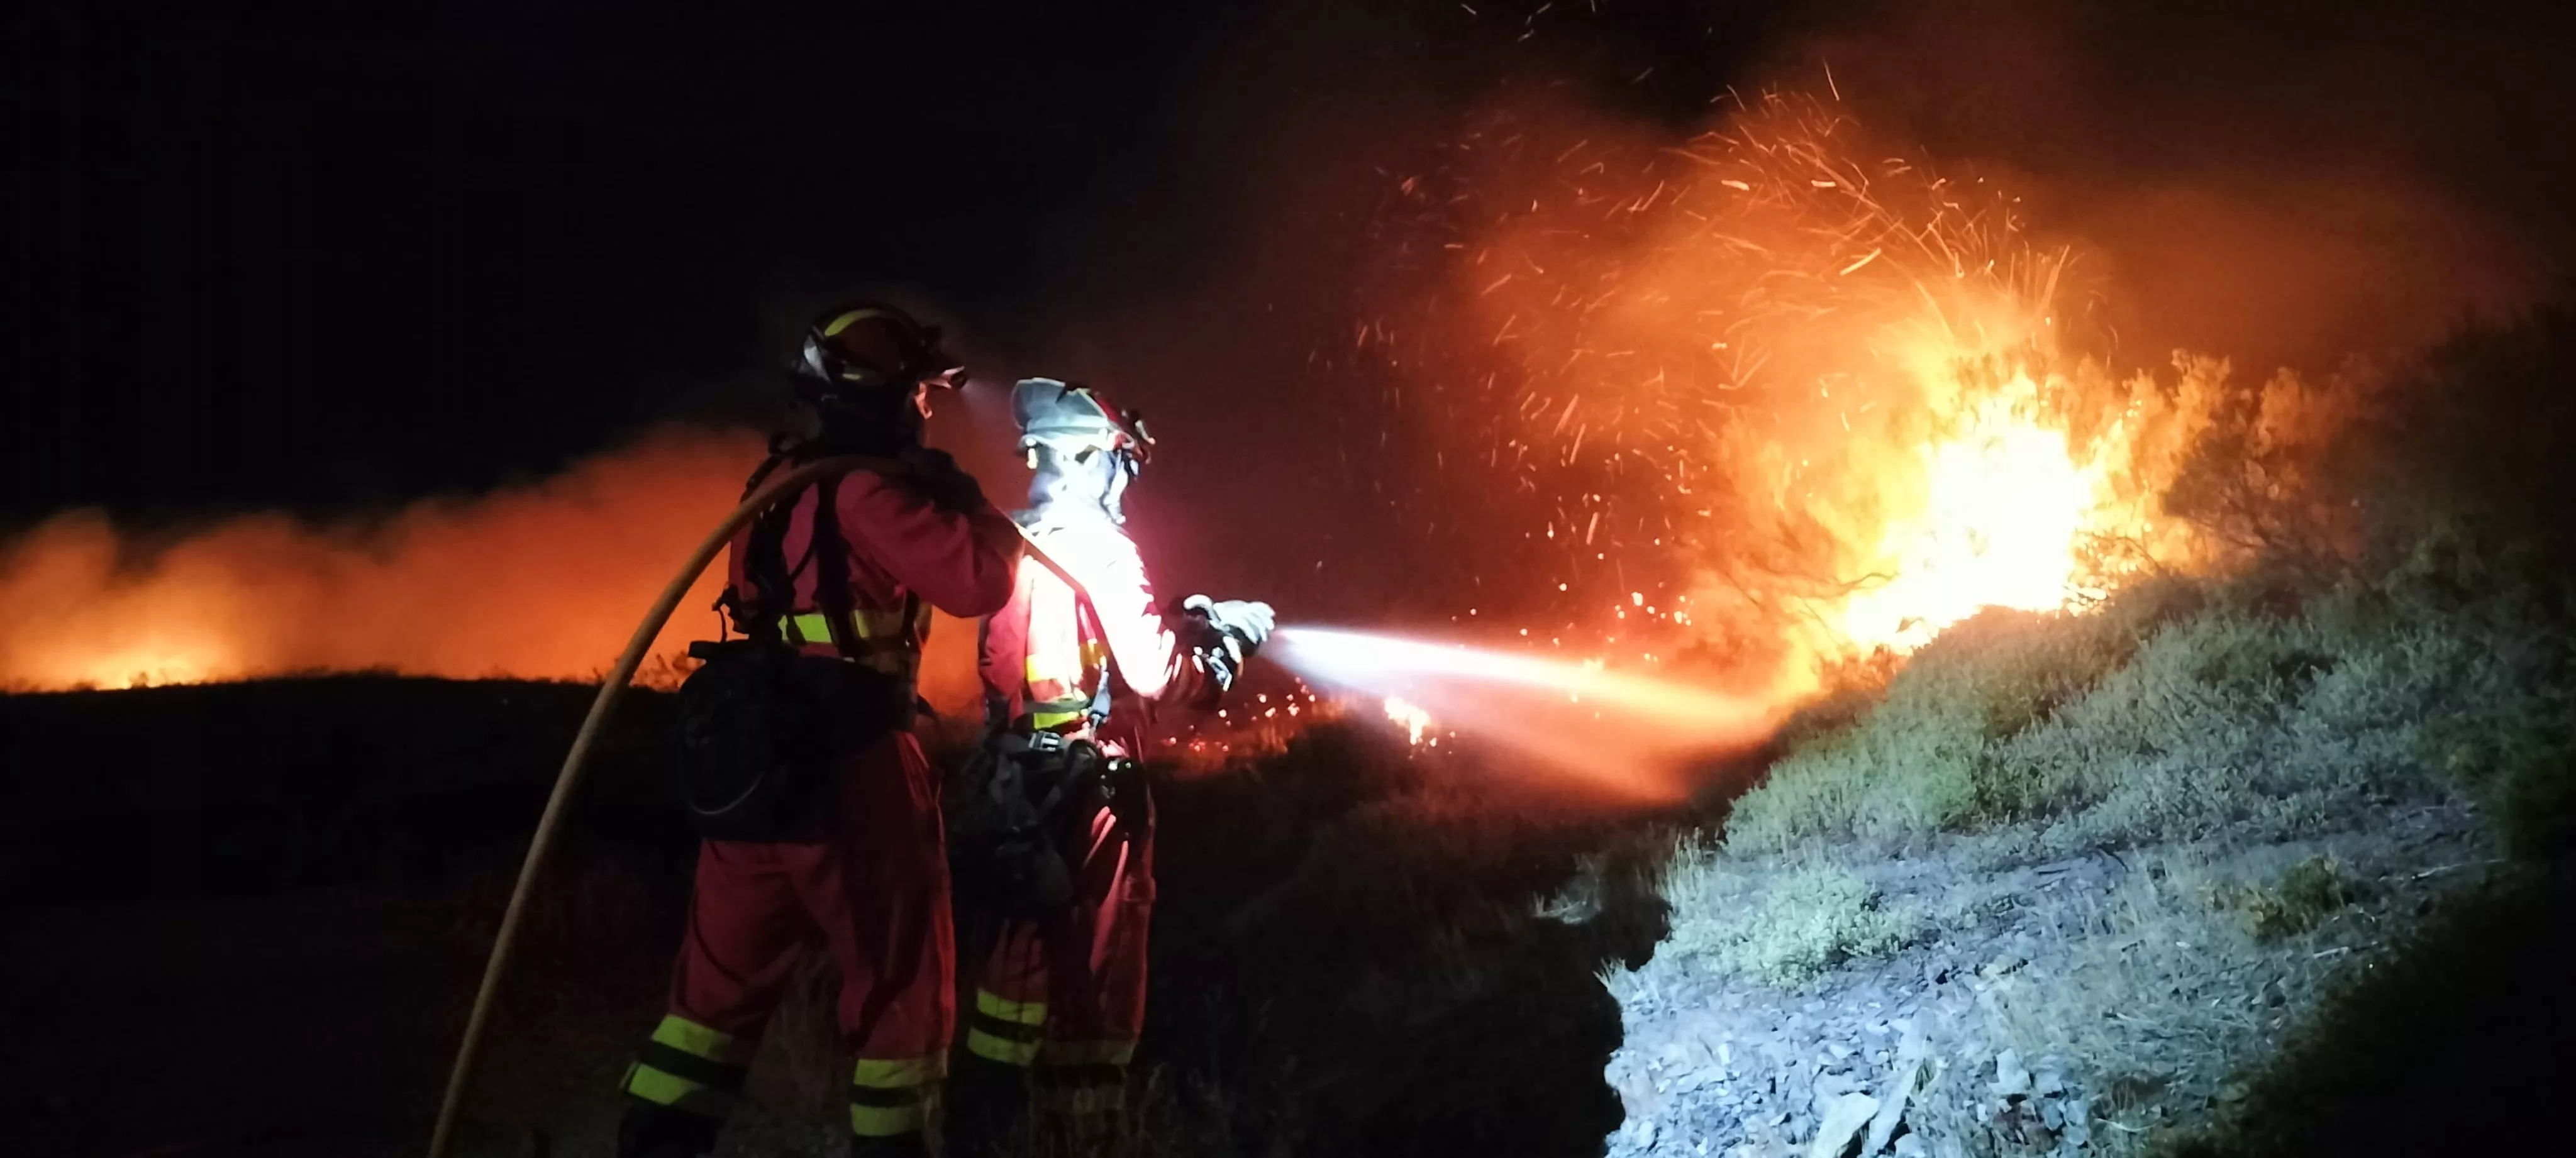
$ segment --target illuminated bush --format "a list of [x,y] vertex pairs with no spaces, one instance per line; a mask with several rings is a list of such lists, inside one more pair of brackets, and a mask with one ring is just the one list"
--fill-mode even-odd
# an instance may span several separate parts
[[2418,571],[2399,571],[2370,584],[2344,583],[2284,613],[2259,591],[2215,591],[2210,599],[2167,585],[2089,612],[2045,615],[1990,612],[1957,627],[1923,650],[1889,685],[1883,702],[1851,724],[1796,741],[1763,783],[1736,802],[1726,832],[1730,852],[1783,853],[1822,841],[1859,840],[1883,848],[1918,847],[1942,833],[2014,833],[2057,851],[2231,835],[2273,839],[2329,830],[2388,803],[2472,788],[2502,811],[2519,847],[2561,848],[2576,829],[2569,720],[2576,718],[2555,688],[2569,664],[2557,613],[2516,589],[2468,600]]
[[1852,838],[1901,847],[1940,831],[1965,829],[2051,810],[2055,789],[1993,759],[1996,744],[2047,719],[2089,689],[2136,651],[2140,634],[2198,602],[2197,591],[2185,585],[2158,582],[2086,614],[1989,611],[1953,627],[1916,654],[1892,681],[1880,705],[1844,728],[1820,732],[1795,745],[1764,784],[1737,801],[1727,829],[1731,851],[1785,852],[1818,838]]
[[1667,897],[1674,907],[1667,946],[1683,956],[1781,985],[1795,984],[1844,961],[1884,954],[1900,945],[1917,922],[1908,914],[1883,907],[1880,892],[1860,877],[1842,868],[1818,864],[1790,869],[1777,875],[1734,873],[1704,855],[1683,854],[1668,884]]

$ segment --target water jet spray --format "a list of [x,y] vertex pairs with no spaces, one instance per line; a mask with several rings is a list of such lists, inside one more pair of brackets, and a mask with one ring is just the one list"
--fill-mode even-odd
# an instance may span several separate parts
[[1390,698],[1419,713],[1406,721],[1418,736],[1425,716],[1430,727],[1460,733],[1536,757],[1552,767],[1625,795],[1646,799],[1671,799],[1685,790],[1675,773],[1690,758],[1757,745],[1767,737],[1780,714],[1774,702],[1581,663],[1400,636],[1291,625],[1274,632],[1263,653],[1315,686]]

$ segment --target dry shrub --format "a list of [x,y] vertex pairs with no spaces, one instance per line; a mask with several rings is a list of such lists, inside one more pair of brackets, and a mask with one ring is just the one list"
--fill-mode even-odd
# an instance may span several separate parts
[[1852,724],[1795,743],[1762,783],[1733,805],[1726,846],[1738,854],[1783,853],[1829,841],[1857,841],[1882,850],[1919,849],[1945,834],[1992,834],[2044,854],[2210,837],[2277,839],[2340,829],[2395,801],[2436,799],[2466,786],[2498,805],[2531,849],[2559,848],[2568,829],[2569,699],[2560,689],[2572,664],[2562,614],[2527,586],[2468,596],[2407,571],[2314,592],[2282,611],[2269,584],[2217,586],[2162,579],[2088,611],[2051,614],[1988,612],[1942,635],[1891,681],[1883,700]]
[[2335,857],[2317,853],[2290,866],[2267,886],[2230,882],[2214,887],[2210,899],[2214,908],[2235,912],[2257,941],[2268,943],[2306,934],[2360,898],[2363,887]]
[[1701,968],[1753,977],[1777,986],[1792,986],[1847,962],[1883,955],[1899,947],[1925,924],[1925,916],[1909,907],[1891,904],[1873,884],[1846,868],[1818,861],[1763,866],[1732,860],[1705,848],[1678,849],[1665,877],[1664,892],[1672,907],[1669,936],[1661,950]]
[[1981,827],[2053,810],[2053,788],[2021,778],[1991,757],[1997,744],[2050,718],[2124,663],[2156,627],[2200,604],[2198,589],[2182,581],[2159,579],[2086,612],[2035,614],[1993,609],[1954,627],[1925,647],[1890,682],[1882,702],[1839,730],[1820,730],[1792,748],[1761,785],[1737,801],[1727,827],[1729,849],[1739,852],[1786,852],[1817,839],[1858,839],[1893,848],[1918,844],[1936,833]]

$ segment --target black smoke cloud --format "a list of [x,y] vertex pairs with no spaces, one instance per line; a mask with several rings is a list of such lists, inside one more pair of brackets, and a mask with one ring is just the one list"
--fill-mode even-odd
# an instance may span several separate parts
[[2576,109],[2576,89],[2562,77],[2571,21],[2535,6],[2418,3],[2052,4],[2013,0],[1937,5],[1874,4],[1772,51],[1766,72],[1811,80],[1829,66],[1841,91],[1876,127],[1947,161],[2008,180],[2026,197],[2034,229],[2084,248],[2105,297],[2094,307],[2134,360],[2150,362],[2175,345],[2233,357],[2257,374],[2280,364],[2319,366],[2352,354],[2401,354],[2471,318],[2515,310],[2563,283],[2576,231],[2563,207],[2576,187],[2576,157],[2551,145]]

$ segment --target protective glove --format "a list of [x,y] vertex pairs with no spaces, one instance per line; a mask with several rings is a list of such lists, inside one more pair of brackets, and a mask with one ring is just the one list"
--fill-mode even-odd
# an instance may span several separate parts
[[1249,658],[1273,630],[1276,616],[1271,606],[1260,601],[1214,601],[1203,595],[1193,595],[1183,602],[1184,610],[1198,612],[1232,641],[1239,660]]
[[913,468],[918,485],[934,506],[947,511],[962,513],[985,509],[989,504],[977,480],[959,466],[948,452],[925,446],[903,452],[899,460]]

